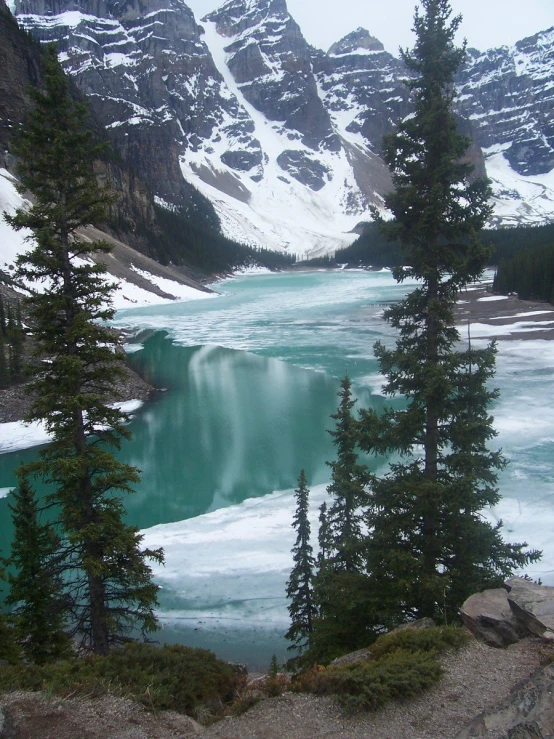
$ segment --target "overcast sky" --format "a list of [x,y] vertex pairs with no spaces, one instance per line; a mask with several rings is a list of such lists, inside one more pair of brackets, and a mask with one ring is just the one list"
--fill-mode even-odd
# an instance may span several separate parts
[[[327,50],[331,44],[361,26],[382,41],[388,51],[396,55],[399,46],[413,46],[412,22],[416,0],[287,0],[288,10],[299,24],[307,41],[316,47]],[[522,38],[554,26],[554,0],[452,0],[451,4],[454,11],[463,15],[460,39],[467,38],[469,45],[481,50],[502,45],[509,45]],[[223,5],[223,0],[183,0],[195,13],[198,21],[206,13]]]

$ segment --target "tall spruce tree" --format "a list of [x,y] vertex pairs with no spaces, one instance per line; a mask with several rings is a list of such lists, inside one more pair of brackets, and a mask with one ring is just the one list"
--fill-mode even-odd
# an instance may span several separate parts
[[314,596],[319,616],[314,622],[310,653],[311,658],[327,661],[340,654],[365,646],[374,638],[371,587],[365,568],[364,552],[367,542],[363,529],[363,511],[370,503],[369,489],[371,476],[366,465],[359,463],[359,426],[352,413],[356,401],[352,397],[351,380],[346,375],[341,382],[338,410],[331,416],[336,426],[330,431],[336,450],[336,460],[328,463],[332,471],[332,480],[327,489],[333,499],[328,507],[320,510],[320,525],[319,536],[320,550],[314,582]]
[[357,421],[351,413],[357,401],[352,398],[352,387],[349,376],[342,378],[339,394],[340,402],[336,413],[331,415],[335,422],[335,428],[329,432],[333,439],[337,455],[336,461],[327,462],[332,472],[332,480],[327,489],[332,498],[327,514],[326,523],[329,546],[326,558],[335,571],[360,572],[362,568],[362,506],[367,503],[370,478],[367,466],[358,462],[358,451],[359,433]]
[[313,596],[313,575],[315,563],[310,538],[311,532],[309,518],[309,491],[304,470],[302,470],[298,479],[298,486],[295,492],[297,505],[293,523],[297,533],[296,541],[292,550],[294,565],[287,583],[286,594],[290,601],[288,607],[291,623],[285,637],[293,643],[288,648],[303,651],[309,647],[311,635],[316,614],[316,609]]
[[34,105],[24,129],[14,138],[13,151],[18,159],[18,173],[23,189],[33,192],[34,206],[5,218],[15,229],[30,228],[34,241],[32,250],[18,259],[18,275],[44,288],[27,303],[39,357],[49,357],[31,383],[35,397],[28,420],[43,420],[53,442],[25,472],[45,479],[54,489],[49,500],[60,509],[60,534],[68,544],[65,579],[71,603],[72,623],[83,644],[102,654],[136,628],[147,634],[158,627],[153,611],[157,591],[147,559],[162,560],[162,551],[141,551],[138,530],[123,523],[123,494],[130,493],[139,476],[136,469],[115,460],[114,453],[129,435],[124,414],[105,403],[122,371],[121,356],[115,349],[115,336],[103,323],[113,315],[110,298],[114,288],[105,281],[105,267],[96,261],[111,250],[106,243],[79,240],[76,233],[80,227],[101,222],[111,201],[108,189],[98,185],[92,166],[102,149],[87,126],[87,106],[73,101],[68,95],[66,79],[57,60],[55,48],[49,47],[43,59],[45,93],[33,88],[30,92]]
[[495,434],[487,407],[496,394],[486,388],[494,372],[494,348],[459,352],[454,310],[459,290],[482,275],[487,253],[477,236],[491,212],[489,182],[471,177],[472,167],[463,160],[470,141],[458,133],[452,107],[455,91],[453,78],[466,52],[453,44],[462,17],[450,18],[452,11],[448,0],[422,0],[423,12],[416,11],[414,27],[416,41],[414,49],[401,55],[409,72],[414,111],[384,143],[384,155],[396,189],[384,200],[394,219],[381,225],[388,237],[403,244],[405,266],[393,271],[398,282],[415,277],[420,285],[403,300],[386,311],[385,317],[400,333],[394,350],[379,343],[374,347],[382,372],[387,378],[385,392],[391,396],[402,394],[407,400],[406,410],[389,410],[379,417],[372,410],[362,413],[365,430],[361,444],[368,451],[400,454],[400,460],[391,465],[390,473],[373,483],[373,502],[366,515],[369,531],[367,565],[384,610],[394,622],[413,616],[447,617],[456,613],[463,600],[477,588],[497,586],[506,574],[538,556],[536,552],[524,553],[523,546],[503,543],[499,527],[492,527],[480,516],[480,509],[498,503],[497,472],[503,465],[502,457],[486,447]]
[[6,576],[11,589],[5,603],[13,608],[11,615],[18,641],[27,660],[40,664],[70,655],[70,640],[66,630],[68,613],[61,574],[62,546],[52,524],[41,522],[39,506],[33,490],[22,467],[18,471],[18,486],[13,495],[13,504],[9,503],[14,525],[14,538],[12,542],[11,554],[6,563],[15,570]]

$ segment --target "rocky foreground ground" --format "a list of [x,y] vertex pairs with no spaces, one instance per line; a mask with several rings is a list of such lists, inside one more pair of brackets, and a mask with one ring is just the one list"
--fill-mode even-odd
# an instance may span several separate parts
[[[0,697],[6,720],[2,739],[166,739],[174,738],[231,739],[454,739],[458,737],[481,737],[507,739],[506,734],[477,733],[459,734],[480,712],[490,711],[507,699],[511,689],[534,672],[539,666],[540,641],[527,639],[505,649],[494,649],[473,639],[469,646],[444,658],[445,678],[432,689],[415,700],[392,704],[377,713],[346,717],[331,698],[285,693],[278,697],[264,699],[242,716],[224,719],[206,728],[188,718],[172,712],[148,713],[141,705],[122,698],[74,698],[62,699],[42,694],[16,693]],[[533,738],[554,736],[554,734],[528,734]]]
[[[516,578],[508,581],[506,588],[475,595],[465,603],[462,612],[465,623],[476,636],[460,651],[447,653],[442,660],[445,673],[443,679],[431,689],[415,699],[392,703],[377,712],[346,716],[332,698],[286,692],[279,696],[263,699],[242,715],[223,719],[205,727],[189,718],[172,712],[149,713],[140,705],[124,698],[61,698],[35,693],[13,693],[0,696],[0,739],[146,739],[192,738],[212,739],[553,739],[554,732],[554,589]],[[259,693],[259,678],[245,687],[245,693]],[[481,641],[482,637],[493,643],[513,642],[504,647],[492,647]],[[351,659],[368,659],[362,649]],[[200,718],[207,724],[210,718],[207,714]]]

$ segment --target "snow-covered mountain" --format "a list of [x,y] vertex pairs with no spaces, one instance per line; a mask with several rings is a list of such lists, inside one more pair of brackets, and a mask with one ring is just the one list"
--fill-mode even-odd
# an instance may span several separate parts
[[537,223],[554,220],[554,27],[517,43],[512,47],[503,47],[482,53],[470,49],[467,62],[458,79],[458,109],[473,125],[475,141],[482,147],[486,158],[487,174],[492,180],[496,198],[495,219],[497,223]]
[[[402,63],[384,50],[382,44],[363,29],[356,30],[324,52],[309,46],[283,0],[229,0],[198,23],[188,6],[180,0],[15,0],[14,11],[19,23],[42,41],[57,40],[63,65],[89,99],[119,152],[150,185],[159,202],[194,211],[194,186],[213,203],[224,234],[243,242],[315,256],[353,242],[357,224],[369,218],[369,206],[381,206],[383,194],[390,188],[390,177],[380,157],[381,139],[410,108]],[[459,113],[475,144],[468,155],[482,173],[485,165],[494,182],[498,223],[554,221],[554,28],[511,47],[480,53],[472,50],[459,77]]]

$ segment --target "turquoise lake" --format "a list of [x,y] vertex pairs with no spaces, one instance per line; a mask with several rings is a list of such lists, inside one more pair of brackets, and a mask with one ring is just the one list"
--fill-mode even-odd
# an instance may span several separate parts
[[[381,317],[384,305],[401,297],[411,285],[397,285],[389,272],[331,272],[327,271],[237,277],[214,286],[221,295],[212,299],[119,311],[114,324],[129,331],[129,360],[160,392],[129,419],[134,438],[122,449],[121,458],[143,470],[141,482],[126,502],[128,520],[145,530],[146,544],[165,547],[168,563],[154,573],[161,586],[161,614],[164,627],[161,638],[212,647],[223,656],[263,666],[274,651],[281,660],[285,656],[286,605],[283,588],[289,571],[292,540],[293,491],[300,469],[305,469],[312,491],[314,530],[318,504],[325,499],[333,448],[329,434],[340,377],[349,372],[361,406],[382,407],[381,380],[372,351],[374,341],[394,342],[394,336]],[[500,341],[497,379],[503,396],[492,410],[499,433],[498,442],[511,463],[501,478],[502,504],[486,515],[505,520],[506,535],[545,550],[545,558],[535,569],[545,582],[552,578],[554,514],[552,471],[554,459],[554,350],[548,341]],[[33,459],[37,449],[0,455],[0,489],[14,485],[13,471],[19,461]],[[5,543],[11,535],[7,507],[9,496],[0,499],[0,535]]]

